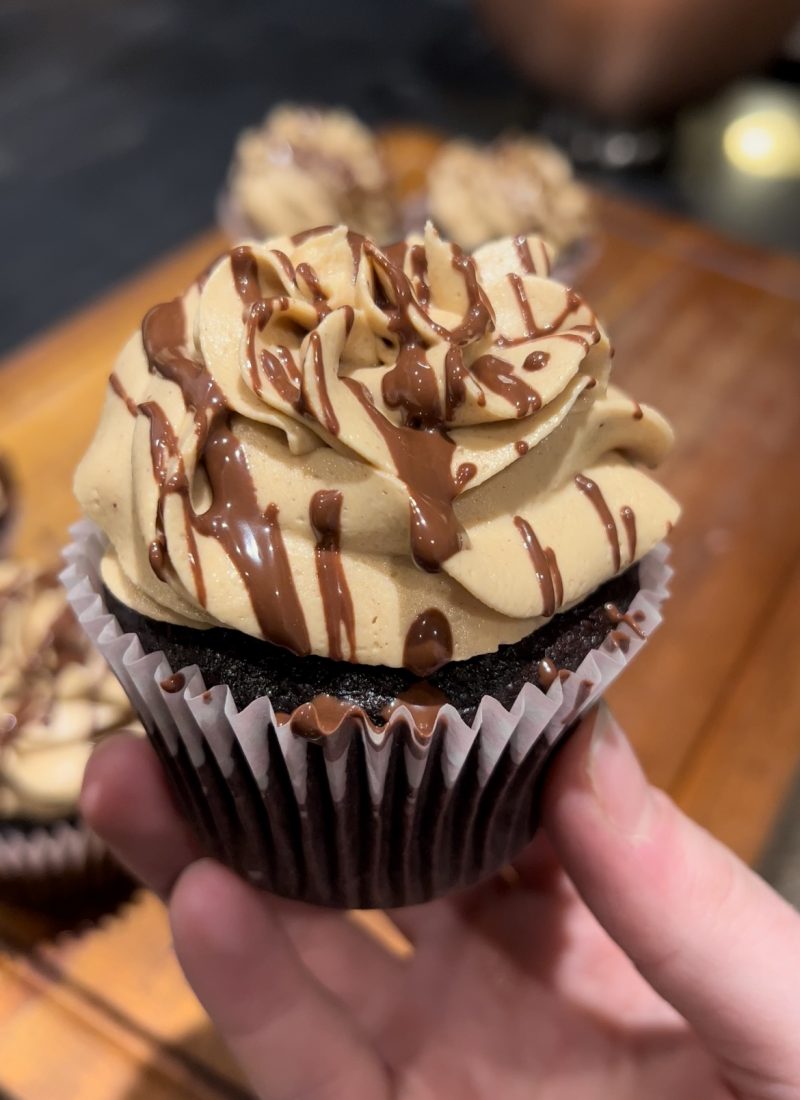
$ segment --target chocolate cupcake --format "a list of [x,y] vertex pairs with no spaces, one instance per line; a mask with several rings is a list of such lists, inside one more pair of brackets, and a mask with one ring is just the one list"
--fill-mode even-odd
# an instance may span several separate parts
[[24,905],[82,905],[82,891],[117,888],[127,877],[113,863],[105,849],[78,819],[77,806],[84,767],[94,743],[105,734],[136,724],[132,708],[104,660],[88,644],[54,575],[13,561],[0,562],[0,901]]
[[350,113],[342,110],[282,105],[272,110],[259,127],[245,130],[237,140],[225,194],[221,198],[219,211],[222,227],[232,241],[249,235],[260,238],[293,233],[314,225],[348,223],[351,228],[381,241],[393,240],[398,231],[398,216],[381,152],[371,131]]
[[210,851],[257,884],[320,904],[373,906],[415,903],[489,874],[526,844],[535,827],[541,769],[560,736],[599,695],[659,622],[668,573],[662,540],[677,517],[677,504],[645,471],[668,451],[672,434],[661,416],[609,385],[610,347],[598,318],[578,294],[547,278],[550,250],[537,237],[496,240],[470,255],[427,231],[385,250],[342,226],[235,248],[181,297],[152,309],[116,364],[97,435],[76,476],[76,493],[90,521],[77,527],[64,579],[79,619],[126,688],[173,781],[176,793]]
[[444,233],[469,251],[497,237],[525,234],[536,234],[546,239],[553,248],[559,277],[567,279],[565,262],[575,259],[580,245],[585,245],[592,226],[591,202],[587,189],[576,180],[568,158],[547,140],[520,135],[505,135],[483,147],[465,140],[447,141],[433,159],[428,172],[428,209],[431,218]]

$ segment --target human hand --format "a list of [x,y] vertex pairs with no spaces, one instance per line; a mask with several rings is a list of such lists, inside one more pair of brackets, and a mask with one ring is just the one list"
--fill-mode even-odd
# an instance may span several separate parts
[[649,787],[626,740],[604,707],[584,721],[557,757],[545,787],[544,831],[516,863],[513,872],[454,897],[390,914],[415,949],[406,959],[391,955],[347,916],[262,894],[210,859],[200,858],[189,830],[174,807],[156,756],[145,742],[118,736],[100,746],[88,767],[82,799],[82,814],[135,873],[168,903],[176,951],[187,978],[263,1100],[495,1100],[607,1100],[789,1100],[800,1096],[800,916],[712,837],[682,815],[665,795]]

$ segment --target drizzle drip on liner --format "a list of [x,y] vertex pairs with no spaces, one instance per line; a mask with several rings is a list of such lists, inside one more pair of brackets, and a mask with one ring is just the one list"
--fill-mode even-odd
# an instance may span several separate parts
[[636,614],[626,613],[622,613],[615,604],[609,602],[604,605],[604,611],[609,621],[614,627],[624,622],[642,640],[646,640],[646,635],[639,625]]
[[545,693],[557,678],[563,682],[571,675],[570,670],[564,669],[559,670],[555,664],[549,657],[545,657],[538,662],[537,671],[537,677]]

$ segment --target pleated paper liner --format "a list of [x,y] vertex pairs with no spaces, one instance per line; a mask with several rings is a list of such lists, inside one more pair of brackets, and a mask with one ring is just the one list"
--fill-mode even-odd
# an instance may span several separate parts
[[116,862],[100,839],[80,820],[63,819],[51,824],[18,825],[12,822],[0,822],[0,903],[38,911],[52,917],[56,923],[96,919],[129,897],[136,884]]
[[[170,778],[181,806],[210,853],[253,883],[278,894],[326,906],[370,908],[415,904],[486,878],[519,853],[534,833],[538,819],[538,787],[544,766],[563,734],[590,708],[645,643],[624,623],[563,682],[557,678],[545,693],[533,684],[524,685],[510,710],[488,695],[469,724],[449,704],[442,707],[431,734],[420,730],[408,710],[401,706],[380,731],[354,709],[334,733],[311,738],[292,733],[288,722],[278,721],[269,698],[261,697],[240,711],[224,684],[207,691],[198,666],[174,671],[161,651],[146,653],[136,633],[125,633],[105,605],[99,570],[105,543],[99,530],[87,520],[75,526],[62,579],[79,621],[126,689]],[[667,546],[660,545],[639,563],[640,590],[628,609],[646,637],[659,625],[670,574]],[[160,685],[179,670],[185,679],[182,690],[167,692]]]

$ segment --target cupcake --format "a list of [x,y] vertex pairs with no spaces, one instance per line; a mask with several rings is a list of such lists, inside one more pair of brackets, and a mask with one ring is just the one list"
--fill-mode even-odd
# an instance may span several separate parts
[[431,164],[445,142],[443,135],[437,131],[418,125],[400,125],[389,126],[378,131],[376,137],[382,159],[386,166],[392,194],[398,210],[398,218],[402,232],[420,231],[427,217],[428,201],[428,173]]
[[431,163],[428,175],[428,209],[431,218],[446,235],[469,251],[497,237],[524,234],[536,234],[545,238],[553,248],[558,262],[565,253],[587,237],[592,225],[591,204],[588,191],[574,179],[570,162],[556,147],[543,139],[508,135],[484,147],[462,139],[446,143]]
[[14,561],[0,562],[0,901],[21,904],[82,905],[82,892],[118,886],[126,877],[112,862],[101,844],[77,818],[77,804],[84,767],[94,743],[107,733],[136,724],[132,709],[104,660],[88,644],[67,603],[65,593],[54,575]]
[[0,457],[0,554],[4,553],[8,545],[13,519],[13,509],[14,487],[9,464]]
[[80,621],[127,690],[206,849],[254,883],[284,895],[331,906],[387,906],[419,902],[490,874],[522,848],[536,827],[541,769],[560,738],[632,657],[658,622],[668,574],[662,541],[677,517],[678,506],[645,469],[659,464],[673,439],[664,418],[610,385],[610,343],[592,308],[575,292],[548,278],[550,249],[535,236],[496,240],[468,255],[430,227],[386,250],[342,226],[236,247],[183,295],[151,309],[114,368],[96,436],[76,475],[76,493],[88,519],[76,528],[63,580]]
[[233,240],[241,236],[269,237],[278,234],[293,234],[313,225],[347,223],[353,229],[385,242],[397,236],[397,218],[383,159],[372,132],[347,111],[283,105],[271,110],[260,127],[245,130],[238,139],[229,173],[227,192],[221,202],[220,214],[224,229]]

